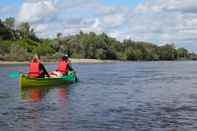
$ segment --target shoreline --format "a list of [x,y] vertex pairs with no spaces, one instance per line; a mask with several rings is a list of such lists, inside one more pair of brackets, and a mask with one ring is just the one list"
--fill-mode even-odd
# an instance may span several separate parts
[[[71,58],[68,60],[70,60],[72,64],[100,64],[113,63],[128,62],[160,62],[158,61],[129,61],[113,60],[107,60],[91,59],[83,59]],[[0,60],[0,65],[26,65],[30,63],[29,61],[4,61]],[[57,61],[42,61],[43,64],[57,64]],[[179,62],[184,61],[197,61],[195,60],[172,60],[170,61],[159,61],[162,62],[170,62],[175,61]]]
[[[76,64],[97,64],[110,63],[121,62],[117,60],[105,60],[91,59],[80,59],[70,58],[69,61],[70,59],[71,63]],[[0,61],[0,65],[24,65],[29,64],[29,61]],[[54,64],[58,63],[54,61],[55,62],[52,62],[48,61],[50,62],[43,61],[44,64]]]

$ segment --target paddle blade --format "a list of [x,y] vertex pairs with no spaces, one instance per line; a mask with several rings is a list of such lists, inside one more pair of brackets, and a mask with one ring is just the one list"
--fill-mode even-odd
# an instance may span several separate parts
[[18,72],[11,72],[8,76],[11,78],[15,78],[15,79],[20,77],[20,74],[22,73]]
[[75,78],[75,82],[79,82],[79,80],[77,76]]
[[75,74],[73,74],[75,77],[75,82],[79,82],[79,80],[75,71],[73,73]]

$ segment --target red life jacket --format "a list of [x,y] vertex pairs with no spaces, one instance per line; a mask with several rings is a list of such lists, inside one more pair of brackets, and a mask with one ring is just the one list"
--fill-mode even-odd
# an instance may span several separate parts
[[62,73],[64,75],[68,73],[69,69],[68,67],[69,63],[70,62],[62,60],[58,63],[58,67],[56,71],[58,71]]
[[40,69],[39,68],[40,63],[38,62],[31,62],[33,63],[29,64],[29,71],[28,76],[32,78],[32,77],[35,78],[36,78],[40,77],[41,73]]

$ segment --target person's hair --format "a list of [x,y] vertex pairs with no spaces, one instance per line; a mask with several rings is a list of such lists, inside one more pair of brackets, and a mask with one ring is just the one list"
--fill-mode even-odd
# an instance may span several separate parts
[[35,54],[32,59],[32,62],[39,62],[40,60],[40,56],[36,54]]
[[68,57],[64,56],[60,59],[64,60],[68,60]]

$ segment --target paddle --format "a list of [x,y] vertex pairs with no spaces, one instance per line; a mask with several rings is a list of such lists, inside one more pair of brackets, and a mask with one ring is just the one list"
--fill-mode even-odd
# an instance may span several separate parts
[[76,72],[73,68],[71,62],[69,65],[69,70],[73,71],[73,72],[75,76],[75,82],[79,82],[79,80],[77,76]]
[[20,74],[23,72],[14,71],[16,72],[11,72],[7,75],[11,78],[16,79],[20,77]]
[[75,82],[79,82],[79,80],[75,71],[74,70],[75,78]]

